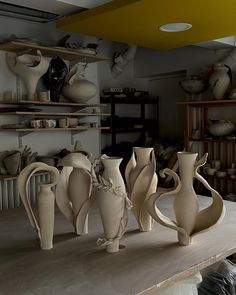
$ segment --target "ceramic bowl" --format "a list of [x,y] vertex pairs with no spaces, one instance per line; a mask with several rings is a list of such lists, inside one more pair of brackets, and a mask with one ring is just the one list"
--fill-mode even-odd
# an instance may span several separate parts
[[235,126],[232,122],[228,121],[220,120],[208,126],[208,130],[211,135],[218,136],[226,136],[231,134],[235,130]]
[[209,167],[206,168],[206,173],[211,176],[215,175],[215,174],[217,170],[217,169]]
[[216,174],[217,177],[225,177],[226,175],[226,171],[217,171]]
[[205,81],[202,80],[201,77],[197,76],[191,76],[191,78],[189,79],[184,80],[179,83],[183,90],[188,93],[191,94],[198,94],[202,92],[206,89],[206,85]]

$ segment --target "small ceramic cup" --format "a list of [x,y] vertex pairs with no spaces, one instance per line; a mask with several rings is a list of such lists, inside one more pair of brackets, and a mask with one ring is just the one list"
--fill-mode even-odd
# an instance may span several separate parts
[[226,171],[217,171],[216,174],[217,177],[225,177],[226,175]]
[[30,126],[33,128],[39,128],[43,127],[42,122],[42,120],[31,120],[30,122]]
[[217,170],[217,169],[209,167],[207,167],[206,171],[208,175],[212,175],[211,176],[215,175],[215,174]]
[[58,120],[59,126],[61,128],[68,128],[69,126],[69,122],[68,118],[62,118]]
[[221,164],[220,160],[213,160],[212,163],[212,168],[214,168],[218,170],[221,168]]
[[43,127],[46,128],[55,128],[56,126],[56,120],[52,119],[45,119],[47,120],[42,120],[43,124]]
[[39,101],[46,102],[50,101],[50,91],[41,91],[37,93]]

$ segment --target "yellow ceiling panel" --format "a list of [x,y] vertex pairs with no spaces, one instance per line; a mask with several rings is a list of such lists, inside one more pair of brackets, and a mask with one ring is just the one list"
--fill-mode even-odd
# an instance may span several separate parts
[[[64,30],[89,35],[95,36],[106,39],[130,44],[134,44],[145,47],[161,49],[167,49],[180,47],[198,43],[228,36],[236,35],[236,0],[172,0],[114,0],[114,1],[58,21],[57,26]],[[159,26],[168,23],[182,22],[192,24],[192,29],[181,32],[163,32],[158,29]]]

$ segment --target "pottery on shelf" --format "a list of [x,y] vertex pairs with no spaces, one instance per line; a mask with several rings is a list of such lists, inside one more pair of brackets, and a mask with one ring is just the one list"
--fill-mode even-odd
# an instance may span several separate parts
[[28,55],[14,56],[7,54],[7,63],[10,69],[15,73],[20,76],[21,79],[23,80],[26,87],[27,93],[27,99],[30,100],[34,100],[36,92],[36,88],[39,80],[46,72],[48,68],[49,63],[48,59],[44,58],[39,50],[37,50],[37,56]]
[[[53,248],[53,238],[55,210],[55,196],[51,188],[57,184],[59,177],[59,172],[57,168],[50,166],[40,162],[32,163],[24,168],[19,175],[17,181],[18,190],[29,219],[31,224],[36,230],[38,234],[40,241],[40,245],[43,250],[47,250]],[[39,184],[40,191],[37,194],[38,216],[38,221],[34,213],[30,203],[28,186],[31,178],[36,172],[46,172],[50,173],[50,177],[51,181],[48,183],[43,183]]]
[[21,166],[21,153],[18,151],[12,151],[2,160],[5,168],[7,172],[7,174],[14,175],[18,174],[20,170]]
[[76,235],[88,234],[88,213],[94,201],[95,196],[92,193],[92,178],[94,177],[93,172],[92,165],[90,161],[87,156],[80,152],[75,152],[67,155],[61,160],[60,165],[63,166],[61,173],[59,182],[56,188],[56,201],[58,206],[61,211],[74,227]]
[[85,103],[90,99],[96,95],[97,91],[97,86],[92,82],[86,79],[85,80],[84,74],[80,72],[77,65],[76,65],[71,68],[71,69],[67,77],[66,82],[62,88],[62,92],[63,96],[77,103]]
[[[145,205],[147,210],[157,222],[178,232],[178,240],[181,245],[189,245],[192,241],[192,237],[202,232],[210,229],[214,226],[222,221],[225,211],[223,200],[218,192],[212,188],[202,176],[198,173],[198,169],[206,163],[207,157],[206,153],[201,159],[197,161],[198,153],[184,152],[177,152],[179,168],[180,178],[175,172],[168,168],[164,169],[160,172],[161,176],[169,175],[173,177],[175,184],[174,188],[170,189],[165,192],[157,192],[149,197]],[[212,196],[212,202],[210,206],[200,211],[199,206],[198,199],[193,187],[193,178],[195,178],[202,183],[204,187],[210,191]],[[171,220],[170,218],[164,215],[158,208],[158,199],[159,199],[170,195],[174,196],[174,209],[176,221]]]
[[48,88],[50,91],[50,100],[54,102],[58,102],[60,99],[60,95],[62,87],[65,81],[68,70],[67,66],[64,61],[61,58],[57,57],[52,59],[51,60],[48,69],[44,77]]
[[179,82],[179,84],[184,91],[189,94],[190,94],[191,98],[192,98],[196,97],[194,96],[203,92],[207,89],[208,85],[208,83],[199,76],[197,75],[193,75],[188,79],[186,79]]
[[215,64],[213,70],[214,70],[209,79],[209,84],[211,88],[212,93],[214,98],[218,100],[223,99],[230,83],[230,78],[229,74],[230,70],[229,67],[228,67],[223,64]]
[[218,136],[226,136],[232,134],[235,130],[235,126],[231,121],[221,120],[215,120],[217,121],[211,120],[210,123],[212,124],[208,125],[208,130],[211,135]]
[[146,199],[152,194],[156,192],[158,180],[156,173],[156,163],[155,156],[153,148],[137,147],[133,147],[133,153],[126,167],[125,174],[126,181],[127,185],[128,195],[133,205],[133,211],[136,218],[138,222],[140,231],[151,231],[153,224],[153,220],[150,215],[143,206]]
[[96,191],[96,198],[98,205],[101,217],[104,230],[104,237],[98,239],[97,244],[100,245],[106,246],[106,250],[108,253],[119,252],[119,242],[126,230],[128,222],[129,212],[131,208],[131,203],[127,196],[125,185],[121,174],[119,168],[122,158],[114,157],[107,157],[106,155],[102,155],[100,159],[102,164],[104,168],[102,175],[99,175],[97,179],[94,184]]

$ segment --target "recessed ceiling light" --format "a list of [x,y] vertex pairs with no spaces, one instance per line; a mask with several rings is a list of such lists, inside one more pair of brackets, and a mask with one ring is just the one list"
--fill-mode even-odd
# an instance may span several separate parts
[[192,27],[192,25],[188,23],[169,23],[167,24],[166,24],[159,26],[159,30],[165,32],[179,32],[183,31],[188,30]]

